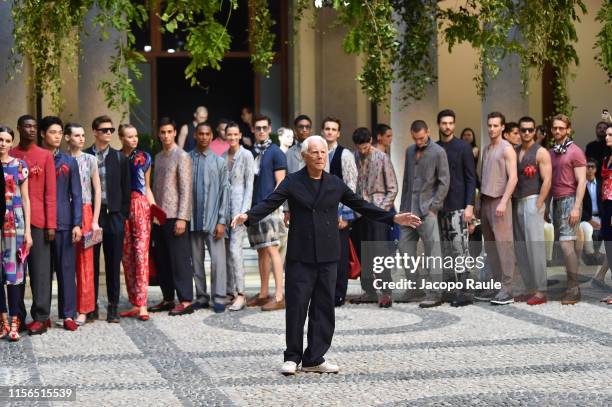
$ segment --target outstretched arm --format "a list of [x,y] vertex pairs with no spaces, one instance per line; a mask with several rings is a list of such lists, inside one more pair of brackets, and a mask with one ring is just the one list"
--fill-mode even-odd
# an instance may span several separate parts
[[233,229],[238,225],[245,224],[256,223],[271,213],[284,203],[289,197],[289,182],[288,178],[284,178],[274,191],[264,200],[255,205],[246,213],[236,215],[232,221],[231,225]]

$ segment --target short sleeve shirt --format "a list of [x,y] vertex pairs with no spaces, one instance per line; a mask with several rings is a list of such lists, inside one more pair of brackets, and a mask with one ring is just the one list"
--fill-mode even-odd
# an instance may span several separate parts
[[146,190],[145,175],[151,166],[152,159],[148,153],[140,150],[134,150],[129,157],[129,162],[131,186],[131,191],[136,191],[143,195],[146,195]]
[[287,161],[285,155],[276,144],[271,144],[265,151],[260,160],[260,167],[258,175],[255,178],[254,188],[252,204],[254,205],[267,198],[274,190],[276,186],[276,183],[274,175],[275,171],[287,169]]
[[98,171],[98,163],[96,157],[92,155],[83,153],[76,157],[75,158],[78,164],[81,184],[82,194],[82,198],[83,204],[92,204],[93,199],[92,184],[92,180],[93,174]]
[[554,198],[558,198],[570,196],[574,196],[576,193],[577,181],[574,172],[574,168],[586,166],[586,157],[582,150],[574,143],[569,146],[564,154],[557,154],[552,149],[550,150],[552,165],[552,194]]

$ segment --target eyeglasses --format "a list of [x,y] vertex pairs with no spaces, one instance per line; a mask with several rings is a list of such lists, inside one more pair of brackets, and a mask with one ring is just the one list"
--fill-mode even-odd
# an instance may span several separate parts
[[551,128],[552,131],[560,131],[567,130],[567,127],[560,126],[556,126]]
[[254,128],[256,132],[264,132],[268,130],[268,126],[255,126]]
[[535,128],[520,128],[520,132],[523,133],[531,133],[535,131]]
[[311,129],[311,125],[297,125],[296,128],[300,130],[306,130]]
[[110,128],[100,128],[96,129],[96,131],[107,134],[112,134],[114,133],[116,129],[112,127],[108,127]]

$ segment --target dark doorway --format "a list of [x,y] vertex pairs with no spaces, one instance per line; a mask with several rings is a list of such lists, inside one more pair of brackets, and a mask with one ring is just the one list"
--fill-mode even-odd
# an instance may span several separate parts
[[196,106],[206,106],[209,112],[209,120],[214,126],[221,117],[238,121],[241,107],[247,105],[252,107],[254,99],[254,75],[249,59],[244,58],[236,59],[225,58],[221,64],[221,70],[208,69],[198,74],[199,86],[190,86],[189,82],[185,80],[184,73],[185,68],[189,62],[188,58],[178,57],[174,58],[159,58],[157,62],[158,104],[158,117],[170,116],[180,125],[190,121]]

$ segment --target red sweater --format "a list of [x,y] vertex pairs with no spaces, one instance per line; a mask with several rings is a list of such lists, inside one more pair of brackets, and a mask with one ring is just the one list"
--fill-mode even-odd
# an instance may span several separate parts
[[31,226],[41,229],[56,229],[56,181],[54,161],[52,154],[48,151],[33,144],[27,150],[23,150],[19,145],[10,151],[10,156],[16,157],[25,161],[28,167],[29,172],[28,181],[28,188],[31,210]]

